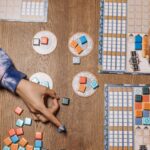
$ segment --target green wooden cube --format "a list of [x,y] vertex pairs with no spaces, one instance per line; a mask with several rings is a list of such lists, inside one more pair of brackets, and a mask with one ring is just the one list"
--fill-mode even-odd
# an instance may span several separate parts
[[149,95],[150,94],[149,87],[143,87],[142,91],[143,89],[143,95]]
[[142,102],[142,95],[135,95],[135,101],[138,102]]
[[62,99],[62,104],[65,105],[69,105],[70,101],[70,99],[65,97],[63,98]]

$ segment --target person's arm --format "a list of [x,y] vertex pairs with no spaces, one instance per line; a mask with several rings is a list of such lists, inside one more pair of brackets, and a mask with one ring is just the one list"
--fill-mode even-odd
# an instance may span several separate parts
[[[42,86],[31,82],[27,80],[25,80],[26,76],[25,74],[17,70],[13,64],[13,63],[8,55],[0,48],[0,86],[14,93],[19,95],[24,101],[25,105],[26,104],[30,111],[33,115],[36,120],[39,120],[43,122],[50,121],[54,123],[58,128],[59,133],[60,132],[64,132],[65,130],[65,128],[61,123],[54,115],[57,111],[59,108],[58,98],[57,97],[55,91]],[[47,108],[45,105],[45,100],[48,100],[47,96],[52,98],[53,106],[52,108]]]

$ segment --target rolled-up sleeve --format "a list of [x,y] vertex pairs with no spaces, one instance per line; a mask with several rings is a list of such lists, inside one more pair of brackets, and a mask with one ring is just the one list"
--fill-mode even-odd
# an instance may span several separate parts
[[10,58],[3,50],[3,49],[0,48],[0,85],[1,87],[6,89],[14,93],[15,93],[17,86],[21,79],[26,78],[26,75],[23,73],[17,70],[14,65]]

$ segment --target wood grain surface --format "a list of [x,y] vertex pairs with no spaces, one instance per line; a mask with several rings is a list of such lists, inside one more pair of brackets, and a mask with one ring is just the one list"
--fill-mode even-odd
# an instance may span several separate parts
[[[50,150],[103,150],[103,139],[104,93],[104,84],[109,83],[113,83],[120,84],[124,83],[131,84],[143,84],[145,83],[150,84],[150,77],[141,75],[137,76],[131,75],[102,75],[98,74],[98,42],[99,20],[99,0],[49,0],[49,4],[48,23],[30,23],[8,22],[0,22],[0,45],[7,52],[14,62],[17,68],[30,76],[34,73],[41,71],[47,73],[52,77],[54,84],[54,88],[61,97],[65,96],[71,98],[70,106],[61,106],[58,116],[66,126],[68,130],[68,135],[58,134],[55,127],[49,123],[49,124],[44,125],[38,122],[33,122],[32,127],[25,127],[25,138],[30,142],[28,143],[33,144],[35,131],[44,131],[44,146]],[[15,127],[15,122],[18,116],[13,113],[15,106],[20,106],[25,109],[25,110],[21,118],[27,117],[31,117],[30,113],[20,98],[11,94],[5,90],[0,90],[0,146],[2,150],[3,140],[8,134],[8,130],[13,127]],[[89,55],[81,59],[81,65],[74,66],[72,63],[72,55],[68,49],[68,38],[77,32],[86,32],[91,36],[94,41],[94,49]],[[72,80],[75,74],[81,71],[89,71],[95,74],[101,86],[93,96],[86,98],[81,98],[74,93],[72,87]],[[42,30],[48,30],[53,32],[57,36],[58,42],[56,50],[51,55],[42,56],[36,53],[32,48],[32,38],[36,32],[41,31]]]

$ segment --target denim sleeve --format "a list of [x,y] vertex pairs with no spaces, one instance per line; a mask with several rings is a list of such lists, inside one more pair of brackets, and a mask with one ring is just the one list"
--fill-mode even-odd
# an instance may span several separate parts
[[1,87],[6,89],[14,93],[15,93],[17,86],[21,79],[26,78],[26,75],[25,74],[21,72],[16,69],[13,63],[9,57],[3,50],[3,49],[0,48],[0,85]]

